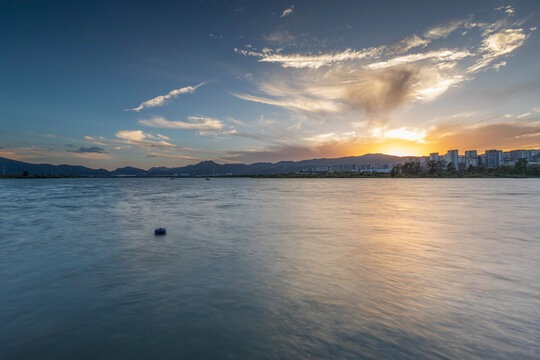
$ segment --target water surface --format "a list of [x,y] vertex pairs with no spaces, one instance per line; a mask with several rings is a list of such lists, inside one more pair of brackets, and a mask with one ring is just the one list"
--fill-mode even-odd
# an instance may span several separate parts
[[[540,179],[244,179],[223,178],[206,181],[202,179],[22,179],[0,180],[0,359],[117,359],[242,358],[265,359],[303,358],[378,359],[532,359],[540,357]],[[169,230],[165,237],[154,237],[153,229],[162,226]]]

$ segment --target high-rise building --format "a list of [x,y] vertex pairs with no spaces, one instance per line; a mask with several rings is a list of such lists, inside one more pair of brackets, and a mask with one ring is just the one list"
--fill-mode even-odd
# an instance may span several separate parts
[[430,153],[429,158],[430,161],[439,161],[439,153]]
[[465,168],[469,168],[471,166],[475,167],[478,166],[478,158],[477,151],[475,150],[471,150],[469,151],[465,151]]
[[485,153],[485,158],[486,166],[489,168],[498,167],[502,165],[502,151],[500,150],[486,150]]
[[446,159],[447,163],[453,163],[455,168],[458,169],[459,163],[458,150],[450,150],[447,152]]

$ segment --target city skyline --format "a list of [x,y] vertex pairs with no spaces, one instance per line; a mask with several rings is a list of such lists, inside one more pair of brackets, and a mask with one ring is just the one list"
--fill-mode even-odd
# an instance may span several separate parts
[[155,166],[182,166],[208,159],[223,163],[247,163],[352,156],[373,153],[407,156],[423,156],[452,149],[479,150],[540,149],[540,50],[538,34],[538,4],[533,1],[502,2],[498,1],[458,2],[447,5],[424,2],[386,4],[349,2],[299,1],[263,4],[246,1],[226,3],[208,1],[188,4],[168,3],[159,8],[145,2],[84,5],[60,1],[37,4],[24,1],[0,4],[0,35],[6,56],[0,59],[2,106],[0,110],[0,157],[36,163],[73,164],[110,169],[128,165],[143,168]]

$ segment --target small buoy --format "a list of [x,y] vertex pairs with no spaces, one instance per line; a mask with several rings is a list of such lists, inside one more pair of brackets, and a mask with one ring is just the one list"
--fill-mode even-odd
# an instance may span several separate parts
[[158,228],[156,229],[155,230],[155,235],[165,235],[166,233],[166,229],[164,228]]

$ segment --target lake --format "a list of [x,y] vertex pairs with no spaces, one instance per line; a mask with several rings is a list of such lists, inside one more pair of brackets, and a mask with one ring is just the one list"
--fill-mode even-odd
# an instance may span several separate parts
[[[304,358],[329,359],[540,359],[540,179],[252,179],[248,178],[172,179],[165,178],[83,179],[0,179],[0,359],[236,359],[287,359]],[[155,227],[167,227],[167,236],[154,236]]]

